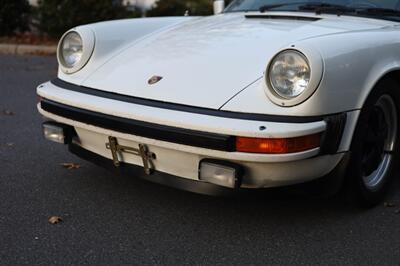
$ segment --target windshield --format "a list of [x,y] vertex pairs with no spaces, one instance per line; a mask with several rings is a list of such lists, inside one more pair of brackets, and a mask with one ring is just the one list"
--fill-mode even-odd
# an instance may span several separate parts
[[267,11],[294,11],[326,13],[339,12],[339,11],[343,14],[367,16],[391,19],[400,20],[400,0],[322,0],[318,1],[312,0],[307,1],[301,0],[235,0],[226,8],[225,12],[258,11],[264,12]]

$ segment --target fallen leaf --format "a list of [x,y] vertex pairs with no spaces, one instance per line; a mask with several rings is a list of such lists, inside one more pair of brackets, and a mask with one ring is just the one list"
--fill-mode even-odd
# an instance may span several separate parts
[[57,216],[54,216],[50,217],[48,221],[49,221],[50,224],[57,224],[62,222],[63,221],[61,217]]
[[395,207],[396,205],[393,203],[389,202],[385,202],[384,205],[384,207],[391,208]]
[[78,164],[72,163],[64,163],[60,165],[64,166],[63,167],[69,170],[73,170],[81,168],[82,167]]
[[9,116],[13,116],[14,114],[15,113],[9,110],[5,109],[4,111],[3,109],[3,114]]

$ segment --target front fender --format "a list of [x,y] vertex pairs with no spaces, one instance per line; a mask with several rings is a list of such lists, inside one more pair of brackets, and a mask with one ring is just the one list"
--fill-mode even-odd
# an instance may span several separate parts
[[244,111],[254,113],[261,113],[273,115],[300,116],[323,116],[343,112],[347,112],[347,122],[339,152],[349,150],[360,112],[368,96],[379,81],[387,74],[400,68],[400,41],[399,26],[373,31],[364,31],[324,36],[310,39],[294,44],[301,51],[305,47],[317,49],[323,58],[325,71],[319,87],[315,93],[307,100],[301,104],[291,107],[284,107],[276,105],[266,97],[264,92],[266,88],[265,79],[261,78],[253,83],[221,108],[227,111]]
[[109,60],[131,46],[137,41],[147,37],[161,30],[166,30],[173,27],[190,20],[197,19],[196,17],[165,17],[161,18],[151,18],[131,19],[119,20],[90,24],[78,27],[73,30],[79,31],[83,28],[87,28],[94,32],[95,38],[95,48],[89,61],[83,69],[73,74],[65,74],[59,68],[58,75],[59,78],[78,85],[81,85],[84,80],[97,69]]
[[328,35],[309,39],[292,44],[288,49],[294,46],[302,52],[306,49],[317,49],[322,57],[324,66],[324,73],[318,89],[308,100],[296,106],[288,107],[279,106],[271,102],[266,96],[264,92],[266,88],[265,79],[261,78],[253,83],[223,106],[222,109],[228,111],[242,111],[275,115],[302,116],[320,116],[356,110],[361,109],[367,97],[378,81],[386,74],[392,71],[400,69],[400,27],[392,27],[373,31],[363,31]]
[[321,39],[319,44],[319,48],[324,58],[326,70],[319,92],[317,100],[322,101],[326,107],[322,112],[337,112],[353,110],[362,108],[368,96],[382,77],[391,72],[400,69],[400,27],[391,27],[385,29],[332,36],[327,36]]

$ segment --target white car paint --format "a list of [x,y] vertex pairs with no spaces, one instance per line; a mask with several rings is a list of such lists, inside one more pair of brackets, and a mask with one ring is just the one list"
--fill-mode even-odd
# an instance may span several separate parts
[[[325,175],[332,171],[344,156],[344,153],[314,157],[318,154],[318,150],[313,150],[296,154],[282,155],[267,155],[251,154],[235,152],[234,153],[217,151],[176,144],[130,135],[89,125],[54,115],[42,110],[39,104],[38,108],[40,113],[47,118],[64,124],[73,126],[77,132],[79,140],[76,144],[90,151],[112,160],[110,150],[106,149],[105,143],[107,143],[109,136],[117,137],[121,145],[125,145],[129,147],[136,147],[140,144],[146,144],[151,151],[157,154],[157,160],[153,160],[157,171],[193,180],[198,180],[198,169],[200,161],[205,158],[217,158],[237,163],[246,167],[246,173],[243,179],[242,188],[263,188],[283,186],[309,181]],[[142,158],[124,153],[123,158],[125,163],[143,166]]]
[[[326,122],[322,121],[309,123],[283,123],[260,121],[251,121],[227,118],[162,109],[148,106],[143,106],[85,94],[60,88],[49,82],[46,82],[38,87],[37,92],[39,96],[57,102],[63,103],[75,107],[101,113],[135,120],[200,131],[222,134],[247,137],[270,138],[288,138],[304,136],[322,132],[326,130]],[[348,112],[347,123],[344,133],[344,137],[339,148],[338,152],[344,152],[349,150],[350,146],[351,135],[358,119],[359,111]],[[302,153],[301,156],[291,154],[281,155],[262,155],[259,159],[265,162],[285,161],[289,161],[308,158],[314,156],[314,153]],[[260,132],[260,127],[264,127],[267,129]],[[254,154],[251,159],[255,159]]]
[[[160,124],[199,131],[247,137],[272,138],[289,138],[296,137],[318,133],[325,131],[327,124],[323,121],[300,124],[243,120],[183,112],[179,111],[162,109],[153,107],[134,104],[88,95],[63,89],[56,86],[50,83],[44,83],[37,91],[38,95],[50,100],[63,103],[75,107],[101,113],[140,121],[144,121],[156,124]],[[267,130],[259,131],[263,125]]]
[[[257,18],[246,18],[243,13],[235,14],[225,14],[204,18],[196,18],[153,33],[139,40],[129,42],[128,47],[111,47],[112,45],[97,48],[85,72],[69,76],[60,73],[60,78],[81,85],[122,94],[170,102],[217,109],[241,111],[249,99],[241,100],[242,94],[252,94],[250,106],[245,108],[247,112],[264,113],[280,115],[321,115],[351,110],[360,108],[368,92],[384,72],[400,68],[400,47],[399,23],[380,20],[346,16],[326,15],[317,16],[309,13],[271,12]],[[266,86],[262,79],[265,70],[269,62],[278,51],[292,47],[293,44],[301,51],[308,49],[320,52],[326,68],[324,77],[315,95],[303,104],[289,108],[283,108],[266,99],[259,89],[254,87],[260,79],[263,92]],[[95,32],[102,28],[100,36],[108,36],[119,23],[114,21],[115,25],[89,25]],[[322,19],[318,21],[307,21],[284,19],[270,19],[265,15],[274,16],[305,16]],[[164,76],[164,80],[153,86],[147,84],[148,79],[154,75]],[[351,67],[353,80],[343,79]],[[238,106],[231,106],[227,101],[236,95],[233,100]],[[106,64],[104,59],[110,52],[112,54]],[[339,104],[331,99],[344,98]],[[356,56],[348,57],[353,52]],[[359,101],[352,101],[355,96]],[[165,20],[170,23],[171,17]]]
[[[377,81],[387,73],[400,69],[400,24],[395,22],[357,17],[291,12],[252,13],[253,18],[246,18],[245,13],[224,14],[203,18],[191,17],[126,20],[93,24],[75,28],[78,32],[84,27],[93,31],[96,39],[95,49],[91,58],[83,69],[73,74],[66,74],[60,70],[58,77],[67,82],[100,90],[147,99],[227,111],[286,116],[321,116],[347,112],[347,120],[342,140],[337,154],[320,156],[316,150],[296,154],[276,155],[260,155],[222,152],[153,140],[100,128],[56,116],[38,108],[42,115],[50,119],[75,127],[80,139],[80,146],[110,159],[111,155],[104,145],[108,136],[117,136],[120,142],[133,146],[142,143],[149,145],[151,150],[163,155],[157,161],[156,168],[160,171],[190,179],[198,180],[198,164],[202,158],[215,158],[229,160],[242,164],[248,169],[244,181],[245,187],[268,187],[299,183],[318,178],[332,171],[350,148],[352,137],[362,105]],[[69,91],[46,82],[38,87],[38,94],[42,97],[69,105],[106,114],[159,124],[208,132],[253,137],[294,137],[325,131],[326,125],[325,121],[298,124],[228,119],[135,105]],[[297,49],[312,60],[320,60],[324,71],[317,89],[305,102],[291,107],[283,107],[271,101],[266,94],[265,70],[273,57],[283,49]],[[162,82],[149,86],[148,79],[155,75],[163,76]],[[128,155],[125,162],[141,165],[141,159]],[[320,19],[315,21],[290,19],[290,15]],[[260,132],[260,126],[266,126],[267,130]]]
[[78,27],[73,30],[79,31],[83,28],[88,28],[94,32],[96,41],[95,45],[95,49],[91,58],[87,65],[82,70],[71,75],[65,73],[59,69],[58,74],[59,78],[81,86],[83,81],[98,68],[107,62],[112,58],[139,41],[144,39],[154,33],[169,29],[186,21],[194,20],[199,18],[193,17],[171,17],[167,18],[137,19],[131,19],[103,22]]

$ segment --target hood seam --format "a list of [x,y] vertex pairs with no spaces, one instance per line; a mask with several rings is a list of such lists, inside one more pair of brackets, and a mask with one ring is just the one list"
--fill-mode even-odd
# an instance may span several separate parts
[[245,90],[254,84],[258,81],[264,77],[262,76],[258,78],[246,86],[242,89],[227,100],[222,106],[217,109],[220,110],[224,107],[232,100],[235,98]]

